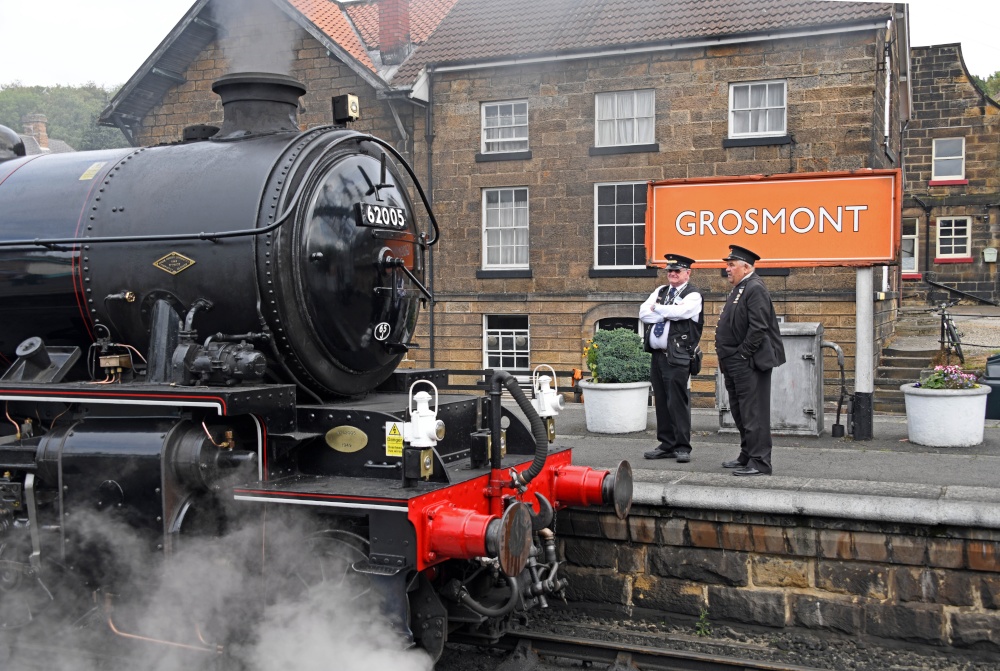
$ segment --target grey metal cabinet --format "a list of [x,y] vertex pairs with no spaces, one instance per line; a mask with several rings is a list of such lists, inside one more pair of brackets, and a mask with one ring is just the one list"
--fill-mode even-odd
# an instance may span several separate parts
[[[786,356],[786,363],[773,370],[771,389],[771,430],[774,435],[821,435],[824,427],[823,382],[823,358],[822,351],[823,327],[821,323],[807,322],[784,322],[779,325]],[[731,414],[728,395],[721,370],[716,372],[716,407],[719,413],[720,432],[737,432],[736,426]]]

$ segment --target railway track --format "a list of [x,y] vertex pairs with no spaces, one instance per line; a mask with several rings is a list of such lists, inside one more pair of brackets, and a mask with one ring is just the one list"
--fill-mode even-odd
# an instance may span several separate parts
[[[787,665],[765,660],[758,660],[664,648],[625,642],[606,641],[546,633],[518,632],[506,636],[493,646],[508,651],[517,651],[524,656],[556,657],[607,665],[609,669],[649,671],[823,671],[817,668],[797,665]],[[457,639],[452,642],[475,644],[471,639],[467,640]]]

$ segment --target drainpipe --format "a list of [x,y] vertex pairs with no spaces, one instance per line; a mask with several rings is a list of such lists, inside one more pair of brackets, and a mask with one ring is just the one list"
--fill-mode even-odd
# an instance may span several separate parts
[[925,273],[930,271],[929,242],[929,238],[930,222],[932,207],[928,205],[916,196],[910,196],[914,201],[918,203],[925,213],[925,233],[924,256],[924,263]]
[[[427,66],[427,83],[428,89],[425,122],[425,139],[427,159],[426,173],[426,193],[430,206],[434,203],[433,170],[433,153],[432,149],[434,137],[433,126],[433,67]],[[429,248],[428,257],[429,291],[431,295],[429,310],[429,348],[430,352],[429,365],[432,369],[435,365],[436,356],[435,343],[435,320],[434,277],[435,273],[434,252],[435,246]]]

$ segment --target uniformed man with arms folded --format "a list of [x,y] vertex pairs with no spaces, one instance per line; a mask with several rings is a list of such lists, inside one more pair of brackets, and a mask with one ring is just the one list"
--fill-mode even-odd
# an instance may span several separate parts
[[772,473],[771,455],[772,445],[770,426],[770,398],[772,369],[786,362],[777,319],[769,293],[763,281],[754,271],[754,263],[761,257],[745,248],[730,244],[730,254],[725,258],[727,278],[733,287],[720,314],[716,332],[716,351],[728,394],[731,413],[740,433],[741,443],[738,458],[722,463],[723,468],[735,469],[732,474],[739,476],[768,475]]
[[691,446],[690,440],[691,426],[690,393],[688,384],[693,358],[700,364],[699,344],[704,324],[702,296],[689,282],[693,260],[681,255],[667,254],[668,284],[657,288],[640,307],[639,316],[644,325],[644,347],[652,353],[651,370],[651,382],[655,401],[658,447],[643,454],[646,459],[674,458],[681,463],[690,462]]

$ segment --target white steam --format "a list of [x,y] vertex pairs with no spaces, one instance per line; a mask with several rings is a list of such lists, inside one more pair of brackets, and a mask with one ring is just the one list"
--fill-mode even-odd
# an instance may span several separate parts
[[229,63],[229,72],[263,72],[289,75],[295,56],[294,45],[299,29],[276,5],[272,0],[215,0],[208,6],[212,20],[221,26],[224,32],[224,54]]
[[[315,671],[331,669],[392,669],[396,671],[431,671],[434,665],[423,649],[405,649],[405,641],[383,614],[380,597],[366,577],[349,569],[365,550],[352,545],[350,535],[299,527],[286,521],[264,524],[263,516],[220,538],[186,538],[169,558],[149,549],[147,539],[102,515],[77,513],[68,519],[79,540],[70,549],[98,561],[98,570],[108,570],[117,577],[109,614],[105,608],[107,589],[94,591],[95,585],[75,586],[79,597],[73,601],[69,584],[51,579],[56,602],[29,626],[14,632],[0,632],[0,667],[7,671],[42,668],[48,671],[94,671],[111,667],[95,661],[95,655],[125,656],[128,668],[150,671],[195,671],[225,669],[244,671]],[[128,635],[170,642],[166,644],[128,638],[110,633],[108,617],[119,631]],[[55,644],[66,653],[45,659],[41,650]],[[18,598],[7,591],[0,599]],[[55,575],[48,569],[42,579]]]

